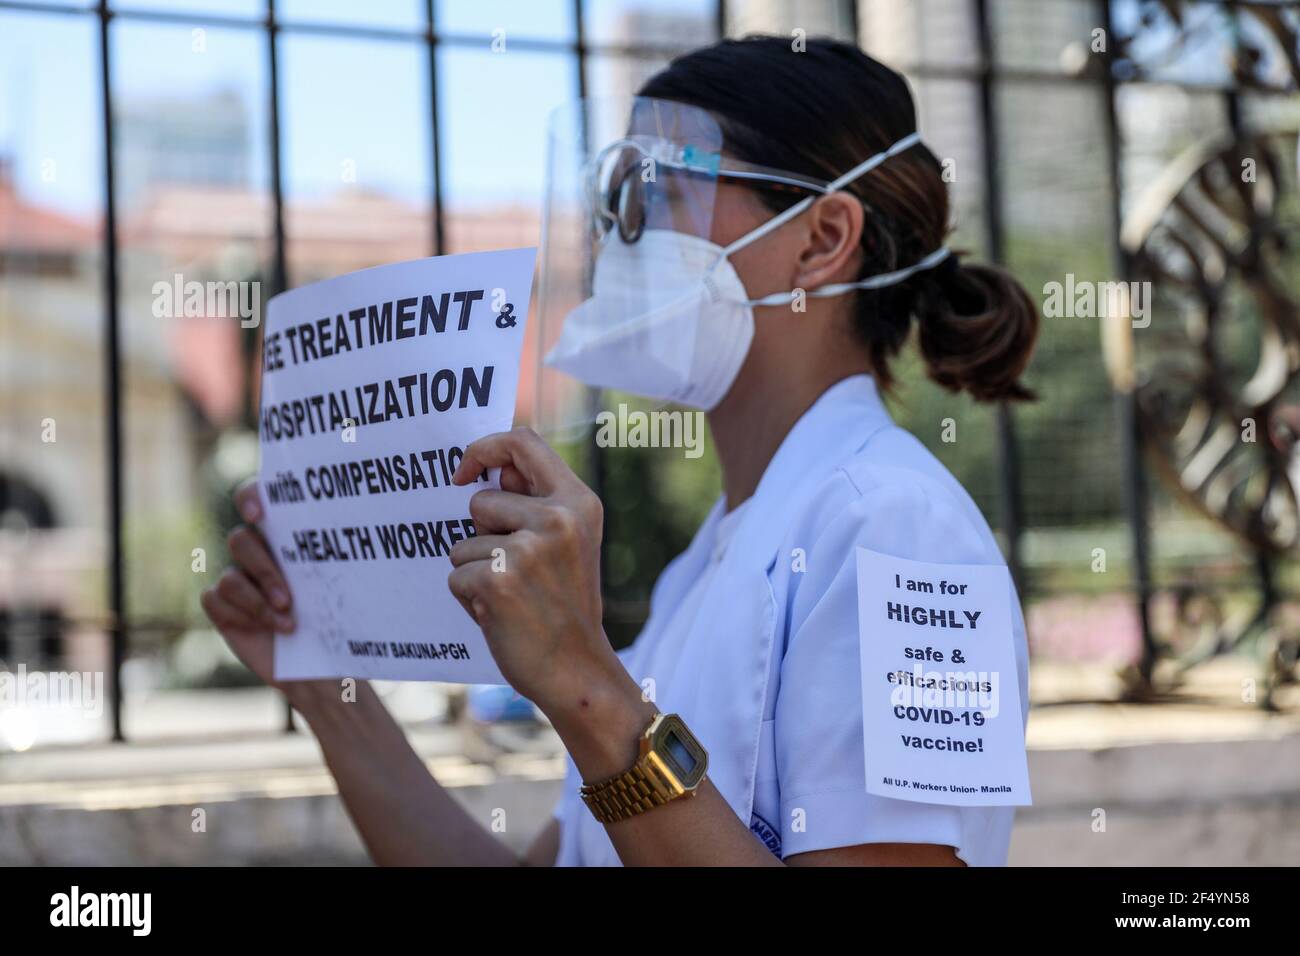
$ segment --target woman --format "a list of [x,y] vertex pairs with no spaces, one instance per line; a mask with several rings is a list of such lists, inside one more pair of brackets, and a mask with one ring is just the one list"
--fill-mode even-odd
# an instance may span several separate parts
[[[560,367],[655,397],[669,397],[706,409],[723,473],[724,493],[686,552],[670,564],[655,587],[646,629],[620,660],[603,635],[598,564],[603,519],[600,502],[537,435],[524,429],[485,437],[468,448],[457,481],[499,466],[502,489],[478,492],[470,510],[481,534],[455,545],[449,587],[480,626],[506,679],[547,714],[572,758],[563,802],[521,862],[529,864],[772,865],[957,865],[1004,863],[1013,808],[945,806],[885,798],[865,792],[859,645],[854,548],[936,563],[1002,564],[995,541],[969,496],[919,442],[891,422],[879,395],[892,384],[890,362],[915,328],[930,378],[982,401],[1030,397],[1018,382],[1037,335],[1037,315],[1024,290],[1000,270],[960,263],[944,246],[949,210],[941,164],[917,138],[913,103],[904,79],[849,45],[821,40],[796,53],[783,38],[726,41],[679,58],[640,90],[659,115],[678,107],[710,116],[722,133],[722,159],[708,166],[679,149],[665,160],[693,177],[706,169],[713,190],[709,234],[688,240],[643,218],[652,206],[615,181],[603,204],[606,264],[665,242],[683,262],[711,249],[708,295],[686,321],[697,353],[672,383],[655,380],[590,349],[611,338],[566,331],[552,357]],[[345,705],[334,680],[280,686],[316,733],[342,796],[376,862],[512,864],[516,858],[438,786],[369,687]],[[229,539],[235,565],[204,598],[204,608],[238,655],[264,680],[272,680],[271,634],[293,630],[291,595],[258,534],[245,526]],[[1013,630],[1023,722],[1027,667],[1023,623],[1016,609]],[[681,778],[648,786],[650,752]],[[249,526],[262,515],[255,488],[236,496]],[[505,550],[507,573],[491,570],[494,550]],[[656,715],[672,710],[682,717],[672,728]]]

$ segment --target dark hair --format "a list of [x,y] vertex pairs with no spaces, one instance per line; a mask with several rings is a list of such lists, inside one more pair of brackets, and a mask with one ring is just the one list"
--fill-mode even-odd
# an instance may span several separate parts
[[[828,39],[808,39],[802,51],[795,51],[787,37],[757,36],[726,40],[679,57],[645,83],[639,95],[680,102],[707,110],[718,119],[727,152],[736,158],[830,181],[918,128],[912,97],[905,78],[849,44]],[[892,384],[889,362],[906,342],[915,316],[919,347],[932,380],[953,391],[966,391],[979,400],[1030,400],[1034,395],[1017,381],[1029,360],[1038,333],[1038,313],[1030,297],[1014,278],[998,267],[958,263],[956,251],[945,263],[881,290],[859,290],[854,328],[868,349],[873,373],[884,390]],[[905,268],[942,246],[949,231],[949,199],[939,160],[922,144],[916,144],[844,187],[862,200],[868,210],[863,232],[863,277]],[[777,212],[803,197],[759,189],[764,202]]]

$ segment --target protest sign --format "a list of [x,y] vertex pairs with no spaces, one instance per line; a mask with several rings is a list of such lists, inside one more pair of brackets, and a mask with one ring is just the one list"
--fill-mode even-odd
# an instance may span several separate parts
[[297,630],[275,638],[275,679],[346,677],[467,682],[502,682],[480,630],[447,588],[450,549],[457,541],[476,534],[468,503],[475,492],[497,484],[486,472],[464,487],[449,481],[469,442],[512,425],[535,256],[532,248],[423,259],[365,270],[285,292],[269,301],[264,337],[260,418],[262,530],[293,591]]

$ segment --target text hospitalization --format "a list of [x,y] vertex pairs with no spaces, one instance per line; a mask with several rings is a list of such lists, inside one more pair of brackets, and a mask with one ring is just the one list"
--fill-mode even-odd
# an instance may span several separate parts
[[446,330],[450,307],[454,303],[459,306],[455,327],[457,331],[467,331],[473,304],[484,298],[484,290],[465,290],[436,296],[428,294],[364,306],[312,321],[298,323],[267,334],[264,346],[264,370],[270,372],[284,367],[286,358],[296,365],[394,341]]
[[262,408],[260,430],[263,442],[292,439],[308,435],[325,434],[345,428],[444,412],[452,408],[485,407],[489,406],[494,366],[466,367],[458,373],[451,369],[415,373],[269,404]]

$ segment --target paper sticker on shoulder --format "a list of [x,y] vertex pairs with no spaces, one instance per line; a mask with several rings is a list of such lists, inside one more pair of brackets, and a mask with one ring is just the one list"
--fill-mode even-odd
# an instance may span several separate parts
[[970,806],[1026,805],[1031,803],[1014,638],[1011,581],[1006,566],[925,563],[898,558],[858,547],[856,551],[866,790],[879,796],[928,803]]

